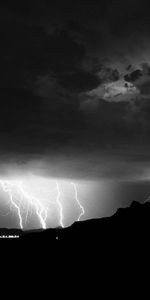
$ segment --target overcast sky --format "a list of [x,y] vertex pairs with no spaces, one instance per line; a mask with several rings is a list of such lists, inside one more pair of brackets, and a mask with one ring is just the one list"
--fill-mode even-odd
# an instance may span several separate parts
[[46,176],[52,176],[69,178],[97,180],[106,179],[132,181],[149,179],[150,169],[150,47],[150,25],[149,10],[145,1],[128,0],[124,1],[77,1],[19,0],[9,1],[3,0],[0,4],[0,25],[1,37],[0,60],[0,151],[1,175],[6,174],[10,169],[34,167],[34,172]]

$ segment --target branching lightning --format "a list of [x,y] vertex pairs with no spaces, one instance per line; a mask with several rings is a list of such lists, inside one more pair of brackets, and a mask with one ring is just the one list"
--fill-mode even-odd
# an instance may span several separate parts
[[79,216],[77,221],[80,221],[81,218],[83,214],[84,216],[85,211],[83,206],[81,204],[79,200],[78,195],[77,188],[74,182],[71,182],[71,183],[73,186],[75,194],[75,199],[81,211],[80,215]]
[[13,206],[16,208],[19,219],[20,228],[23,229],[23,225],[21,213],[20,208],[13,199],[13,194],[12,196],[11,189],[9,192],[10,200]]
[[56,201],[58,205],[60,218],[60,223],[61,227],[64,227],[63,220],[63,210],[62,205],[59,199],[60,199],[60,195],[61,195],[59,187],[57,180],[56,182],[57,194]]
[[[53,201],[48,200],[48,204],[43,198],[42,200],[38,197],[33,196],[29,191],[28,193],[27,185],[25,185],[23,180],[0,179],[0,186],[3,192],[7,194],[9,199],[8,203],[10,212],[8,212],[5,214],[0,216],[5,216],[14,211],[17,215],[19,223],[19,227],[23,230],[26,225],[29,218],[34,213],[39,221],[41,228],[46,229],[47,227],[48,212],[50,209],[52,204],[56,204],[59,215],[59,223],[62,228],[64,228],[64,221],[65,217],[63,212],[64,210],[61,194],[61,189],[58,180],[52,181],[55,184],[54,196],[52,192]],[[73,186],[74,198],[81,212],[77,220],[78,222],[85,213],[84,208],[81,204],[79,200],[78,195],[76,184],[73,182],[70,183]],[[55,195],[56,191],[56,197]]]
[[[8,193],[11,205],[16,209],[19,220],[19,224],[21,229],[23,229],[23,219],[21,211],[22,210],[21,207],[20,199],[21,197],[27,200],[27,205],[28,205],[27,209],[26,220],[27,221],[29,206],[33,206],[35,209],[36,214],[38,217],[40,221],[41,225],[43,229],[46,229],[46,222],[47,214],[47,210],[40,201],[36,198],[32,196],[26,191],[25,191],[23,187],[23,183],[21,181],[1,180],[0,179],[0,184],[4,192]],[[15,195],[20,196],[18,202],[18,197]]]

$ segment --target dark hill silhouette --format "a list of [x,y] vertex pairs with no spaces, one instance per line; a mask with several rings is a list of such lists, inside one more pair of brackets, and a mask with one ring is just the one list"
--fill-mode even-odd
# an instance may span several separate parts
[[137,202],[133,202],[130,207],[126,208],[119,208],[113,216],[105,218],[88,220],[80,222],[76,222],[71,226],[63,229],[59,228],[54,229],[40,230],[23,231],[14,229],[0,229],[0,235],[19,235],[21,240],[33,242],[44,243],[50,242],[52,246],[53,242],[60,244],[61,242],[74,245],[81,245],[87,244],[93,247],[96,245],[103,251],[107,251],[113,253],[113,251],[119,251],[125,250],[130,251],[131,246],[134,246],[134,250],[141,248],[145,249],[147,251],[149,247],[150,214],[150,203],[141,204]]

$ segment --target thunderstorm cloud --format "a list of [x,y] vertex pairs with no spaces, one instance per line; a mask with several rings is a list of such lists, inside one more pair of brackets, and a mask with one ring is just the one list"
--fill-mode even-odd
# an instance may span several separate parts
[[129,181],[148,180],[150,171],[150,72],[150,27],[149,10],[146,2],[132,0],[122,1],[118,0],[108,1],[76,1],[18,0],[10,1],[6,0],[0,2],[0,25],[1,37],[0,60],[0,102],[0,176],[5,177],[23,173],[32,174],[39,176],[71,180],[87,180],[98,181],[104,180]]

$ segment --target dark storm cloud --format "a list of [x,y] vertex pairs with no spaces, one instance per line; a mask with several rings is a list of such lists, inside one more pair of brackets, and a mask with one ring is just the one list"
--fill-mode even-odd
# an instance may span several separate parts
[[[49,37],[43,32],[42,26],[38,26],[35,22],[29,23],[28,15],[30,19],[29,11],[32,16],[32,10],[25,9],[16,2],[16,6],[12,5],[10,6],[4,5],[4,14],[1,20],[1,28],[2,36],[0,81],[1,111],[0,129],[3,147],[10,145],[10,147],[16,146],[16,151],[20,151],[20,146],[24,147],[24,151],[28,147],[37,151],[43,147],[50,147],[52,148],[69,140],[72,132],[78,131],[81,121],[80,113],[78,111],[75,98],[77,89],[85,89],[91,81],[90,87],[94,87],[97,80],[93,75],[81,70],[81,62],[85,55],[85,51],[84,46],[73,41],[69,34],[63,30],[53,33]],[[57,90],[51,94],[47,95],[48,101],[44,101],[37,93],[40,88],[38,77],[50,74],[55,78],[58,83],[59,89],[59,95]],[[70,102],[64,99],[64,85],[69,89],[65,93],[70,95]],[[81,79],[75,83],[74,77],[78,77],[78,73]],[[22,21],[20,17],[23,14],[25,18]],[[75,91],[70,93],[69,90]]]
[[[142,119],[140,112],[141,107],[139,107],[134,101],[134,105],[138,107],[138,111],[133,109],[131,104],[127,102],[123,102],[113,103],[115,102],[108,103],[107,101],[100,99],[96,106],[96,110],[89,109],[86,107],[85,117],[85,121],[89,127],[89,131],[94,131],[95,134],[99,135],[99,138],[97,140],[101,145],[101,139],[106,142],[107,139],[111,143],[120,143],[129,141],[132,143],[134,138],[140,137],[144,132],[141,131],[140,124],[141,118],[139,121],[139,114]],[[144,116],[143,117],[143,121],[145,121]]]
[[42,98],[26,90],[20,88],[14,89],[0,89],[1,104],[2,108],[0,112],[0,124],[1,146],[1,152],[5,151],[8,152],[14,151],[17,153],[24,151],[37,153],[45,151],[44,149],[49,149],[50,153],[61,147],[65,144],[70,143],[71,139],[79,134],[83,123],[81,116],[82,115],[77,109],[75,103],[68,103],[64,97],[53,93],[53,97],[46,98]]
[[[0,57],[1,66],[0,73],[0,97],[1,101],[0,122],[0,137],[2,142],[1,151],[17,153],[31,153],[35,154],[45,152],[50,156],[55,152],[57,159],[60,153],[74,156],[78,153],[77,160],[71,160],[70,168],[77,168],[85,175],[86,171],[81,170],[87,166],[88,172],[99,174],[101,169],[104,176],[104,165],[93,160],[95,150],[97,158],[101,153],[101,149],[111,148],[106,155],[109,157],[113,147],[117,150],[121,145],[123,149],[122,159],[126,161],[123,156],[130,158],[128,144],[133,145],[136,152],[140,144],[144,147],[150,143],[148,138],[150,131],[149,121],[150,113],[150,107],[148,99],[150,93],[148,80],[142,83],[138,81],[148,76],[149,50],[150,43],[149,38],[150,25],[149,18],[149,12],[142,1],[140,5],[133,1],[82,1],[54,1],[18,1],[2,1],[0,17],[1,42]],[[134,83],[141,93],[141,97],[130,101],[109,102],[101,98],[91,98],[85,94],[105,83],[118,81],[123,76],[127,81]],[[106,168],[107,177],[109,172],[114,176],[117,171],[120,177],[121,167],[118,172],[112,163]],[[81,169],[82,159],[87,150],[90,157]],[[121,63],[125,71],[118,67]],[[136,173],[136,166],[134,166],[134,173]],[[107,156],[102,155],[105,161]]]
[[142,75],[142,71],[140,70],[136,70],[132,72],[131,73],[124,76],[124,78],[126,81],[133,82],[140,78]]
[[[1,20],[2,42],[3,47],[1,49],[1,87],[8,87],[12,86],[32,88],[33,83],[34,83],[39,75],[53,73],[55,75],[62,85],[67,85],[68,88],[78,90],[94,88],[99,82],[97,76],[91,72],[87,72],[82,68],[82,64],[86,56],[86,50],[84,44],[80,42],[76,42],[68,31],[63,29],[63,25],[58,31],[56,26],[53,25],[53,32],[48,35],[44,30],[45,26],[44,21],[38,24],[36,23],[39,12],[34,5],[34,0],[29,6],[28,2],[21,5],[15,1],[16,5],[5,6],[4,14]],[[55,7],[52,7],[47,4],[49,9],[55,10]],[[39,0],[37,7],[42,5]],[[21,19],[22,13],[24,14],[23,19]],[[45,13],[47,7],[45,3]],[[42,9],[41,11],[41,17],[42,15]],[[47,21],[49,20],[47,15]]]

